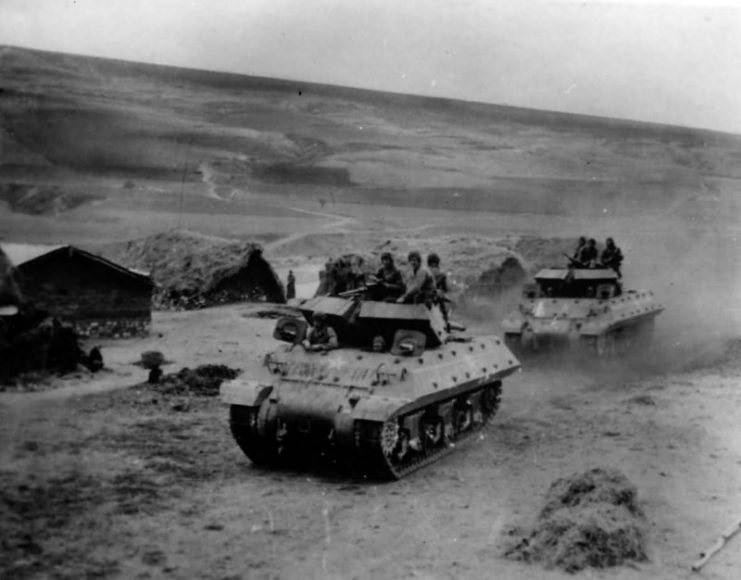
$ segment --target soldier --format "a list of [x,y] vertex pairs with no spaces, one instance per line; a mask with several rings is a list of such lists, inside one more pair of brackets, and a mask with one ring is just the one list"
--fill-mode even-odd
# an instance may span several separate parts
[[598,258],[598,251],[596,245],[596,239],[590,238],[585,246],[582,247],[579,253],[577,260],[580,268],[590,268],[594,266],[594,264]]
[[405,287],[401,273],[394,263],[392,255],[388,252],[384,252],[381,256],[382,267],[375,273],[375,280],[379,286],[378,291],[374,293],[377,300],[394,301],[404,293]]
[[430,306],[435,294],[435,282],[431,273],[423,266],[420,253],[416,251],[411,251],[408,256],[408,260],[411,266],[411,271],[409,274],[405,293],[396,301],[399,303],[423,303]]
[[447,274],[440,270],[440,257],[435,253],[430,253],[427,258],[427,266],[435,281],[435,287],[439,295],[445,296],[449,290],[447,280]]
[[447,294],[449,290],[447,279],[447,274],[440,269],[440,257],[435,253],[430,253],[427,258],[427,266],[435,281],[435,300],[438,304],[447,326],[448,322]]
[[320,312],[315,312],[312,317],[313,327],[309,332],[307,338],[303,343],[306,349],[310,351],[327,351],[335,349],[339,347],[338,338],[336,332],[327,322],[327,315]]
[[372,344],[372,351],[377,353],[386,352],[386,342],[382,335],[377,335],[373,337]]
[[587,243],[587,240],[585,236],[579,236],[577,246],[572,256],[573,260],[578,262],[579,260],[582,249],[586,247]]
[[295,285],[296,281],[292,270],[289,270],[286,287],[286,299],[289,300],[295,298],[295,291],[296,293]]
[[621,276],[621,272],[620,270],[623,259],[623,255],[619,247],[615,245],[613,238],[607,237],[605,244],[605,248],[601,254],[600,261],[604,267],[611,268],[616,272],[619,279]]

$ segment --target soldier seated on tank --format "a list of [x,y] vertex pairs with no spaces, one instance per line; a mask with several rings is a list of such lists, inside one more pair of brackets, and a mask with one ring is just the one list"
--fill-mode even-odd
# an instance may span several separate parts
[[327,323],[327,314],[316,312],[312,316],[313,326],[309,331],[307,337],[302,343],[308,351],[327,351],[339,348],[339,343],[336,331]]
[[422,266],[422,262],[420,253],[416,251],[411,251],[408,256],[408,260],[411,266],[411,270],[408,275],[408,282],[406,286],[406,290],[402,296],[397,299],[397,303],[418,304],[424,304],[431,308],[435,294],[435,280],[429,270]]
[[600,262],[603,267],[613,269],[617,274],[619,279],[621,276],[621,272],[620,270],[623,259],[623,255],[619,247],[616,246],[613,238],[608,237],[605,243],[605,247],[600,257]]
[[381,256],[382,266],[370,280],[375,283],[370,298],[371,300],[393,302],[406,291],[401,272],[395,265],[392,255],[388,252],[384,252]]
[[598,257],[598,250],[596,244],[596,239],[590,238],[585,246],[582,246],[576,259],[576,267],[581,268],[593,268]]

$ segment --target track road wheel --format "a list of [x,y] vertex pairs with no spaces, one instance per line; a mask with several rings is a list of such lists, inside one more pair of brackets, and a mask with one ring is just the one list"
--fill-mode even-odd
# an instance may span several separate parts
[[512,353],[516,355],[520,354],[521,348],[521,338],[520,334],[514,333],[504,333],[504,340],[505,344]]
[[423,438],[423,445],[426,450],[430,450],[441,446],[445,441],[445,434],[444,423],[441,417],[431,415],[425,419],[422,426]]
[[471,404],[466,398],[457,402],[453,410],[453,421],[450,438],[451,440],[455,438],[460,434],[468,430],[473,424],[473,408]]
[[527,327],[522,330],[522,332],[520,335],[520,340],[519,351],[523,353],[533,353],[539,350],[539,345],[536,336],[534,332],[531,328]]
[[230,405],[230,426],[233,437],[245,455],[256,465],[269,465],[277,463],[279,456],[279,448],[277,439],[265,433],[267,425],[264,418],[260,412],[261,407],[254,407],[235,405]]
[[484,421],[485,422],[495,415],[501,402],[502,390],[502,386],[501,381],[497,381],[486,386],[481,396],[481,408],[483,413]]
[[615,337],[613,333],[604,333],[596,337],[595,346],[595,350],[598,357],[603,358],[614,356],[615,352]]

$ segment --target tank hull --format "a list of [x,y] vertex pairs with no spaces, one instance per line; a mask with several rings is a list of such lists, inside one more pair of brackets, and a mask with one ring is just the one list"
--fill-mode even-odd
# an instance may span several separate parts
[[448,343],[415,356],[401,356],[350,349],[339,349],[323,354],[307,352],[300,347],[285,346],[268,355],[261,371],[248,380],[238,379],[222,385],[222,398],[230,407],[230,425],[234,438],[248,457],[257,464],[272,465],[283,463],[308,452],[334,458],[358,472],[375,478],[398,479],[444,456],[458,444],[480,431],[495,414],[501,398],[502,379],[519,369],[519,362],[499,338],[485,337],[462,342]]
[[607,299],[585,298],[526,298],[521,302],[517,311],[506,318],[503,323],[506,344],[520,356],[545,350],[566,349],[580,353],[595,354],[601,357],[608,357],[646,348],[651,340],[655,319],[665,308],[658,302],[651,291],[641,290],[631,290]]

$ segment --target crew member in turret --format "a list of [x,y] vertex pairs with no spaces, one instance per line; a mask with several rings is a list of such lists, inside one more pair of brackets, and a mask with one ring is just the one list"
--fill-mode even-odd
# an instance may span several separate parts
[[621,276],[621,270],[620,270],[623,259],[623,255],[619,247],[616,246],[613,238],[608,237],[605,243],[605,247],[600,257],[600,262],[604,267],[611,268],[616,272],[619,279]]
[[434,278],[428,269],[422,266],[422,262],[420,253],[416,251],[411,251],[408,256],[408,260],[411,267],[406,285],[406,290],[402,296],[396,301],[399,303],[410,303],[414,304],[425,303],[429,308],[432,304],[435,293],[435,283]]
[[578,263],[580,257],[581,251],[585,248],[587,244],[587,240],[585,236],[579,236],[577,246],[571,258]]
[[593,268],[599,254],[596,245],[596,239],[590,238],[585,246],[583,246],[579,252],[577,260],[580,268]]
[[449,324],[447,302],[447,294],[449,290],[446,272],[442,271],[440,265],[440,257],[435,253],[430,253],[427,257],[427,265],[432,275],[435,282],[435,301],[439,306],[447,328]]
[[313,326],[310,330],[304,343],[304,345],[308,351],[327,351],[339,348],[339,343],[336,331],[328,324],[327,315],[316,311],[312,316]]
[[395,265],[392,255],[388,252],[384,252],[381,256],[382,267],[375,273],[375,281],[378,285],[374,295],[374,299],[382,301],[393,301],[400,297],[404,292],[405,288],[401,272]]

